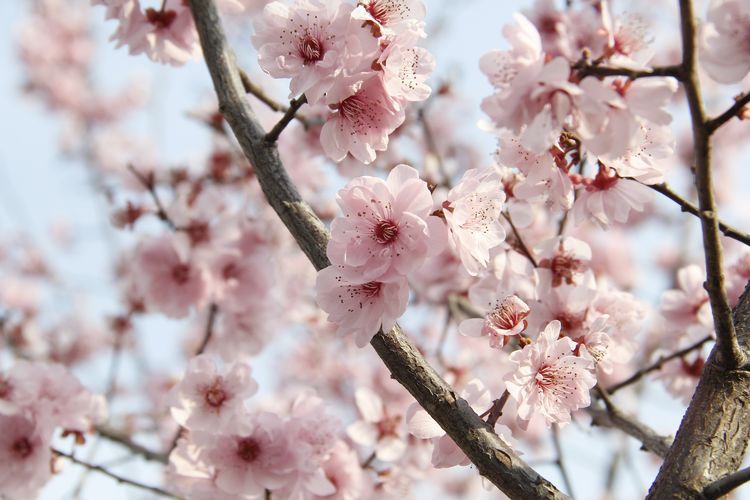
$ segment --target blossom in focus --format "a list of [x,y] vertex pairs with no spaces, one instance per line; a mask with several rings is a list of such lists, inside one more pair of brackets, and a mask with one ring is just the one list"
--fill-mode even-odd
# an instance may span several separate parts
[[593,372],[594,366],[592,360],[574,355],[575,343],[567,337],[559,338],[561,325],[559,321],[552,321],[532,344],[509,355],[514,368],[505,378],[506,387],[512,397],[518,404],[518,419],[521,426],[527,425],[532,416],[537,413],[543,416],[548,424],[565,424],[571,421],[571,412],[590,405],[589,392],[597,382]]
[[629,179],[621,179],[610,167],[600,164],[596,176],[592,179],[586,177],[583,181],[585,188],[579,191],[579,195],[574,204],[572,211],[573,218],[578,225],[587,218],[605,228],[616,222],[626,224],[632,210],[640,212],[644,211],[646,204],[652,200],[652,193],[637,182]]
[[524,331],[528,325],[526,318],[530,312],[528,305],[514,294],[501,298],[489,297],[480,305],[488,310],[483,318],[472,318],[462,321],[458,330],[464,335],[472,337],[489,336],[490,346],[494,348],[502,348],[508,337],[518,335]]
[[711,78],[718,82],[727,84],[742,81],[750,69],[750,4],[742,0],[712,0],[709,5],[706,23],[702,26],[699,42],[699,52],[701,65]]
[[172,401],[171,414],[180,425],[191,430],[206,431],[215,431],[225,428],[243,406],[244,401],[257,391],[257,384],[250,376],[250,366],[239,361],[221,369],[211,355],[203,354],[190,360],[183,379],[173,388],[171,396]]
[[409,289],[407,279],[403,278],[388,282],[373,281],[364,283],[354,283],[345,279],[339,266],[329,266],[318,273],[316,284],[316,295],[318,304],[328,315],[328,320],[338,325],[338,334],[343,335],[354,335],[356,344],[360,347],[364,347],[380,329],[389,330],[395,325],[396,321],[406,310]]
[[505,231],[499,220],[505,199],[504,189],[499,176],[494,169],[473,169],[466,172],[458,185],[451,189],[443,206],[443,213],[449,233],[449,242],[459,255],[464,266],[470,275],[477,275],[481,269],[486,268],[490,258],[490,250],[500,245],[505,239]]
[[426,12],[425,6],[421,0],[360,0],[351,16],[362,22],[371,24],[377,27],[376,33],[387,35],[398,35],[406,32],[415,37],[424,37],[423,22]]
[[305,94],[309,103],[317,103],[347,68],[356,68],[364,57],[374,58],[377,47],[376,39],[364,28],[351,18],[352,5],[338,0],[298,0],[291,7],[277,0],[267,4],[262,15],[254,23],[255,33],[251,39],[257,50],[261,68],[274,78],[290,78],[290,98]]
[[426,183],[419,179],[419,173],[413,168],[403,164],[395,167],[385,180],[367,176],[356,178],[337,194],[337,201],[344,214],[334,219],[331,228],[331,237],[326,251],[332,264],[341,266],[342,276],[353,282],[388,281],[405,276],[417,269],[424,261],[427,254],[429,241],[426,220],[432,207],[432,199]]
[[333,111],[326,121],[321,131],[321,144],[327,156],[338,163],[349,154],[367,165],[376,159],[376,151],[384,151],[388,146],[388,137],[404,120],[404,108],[388,94],[381,78],[376,75],[363,82],[356,82],[351,87],[342,82],[328,93],[327,100]]

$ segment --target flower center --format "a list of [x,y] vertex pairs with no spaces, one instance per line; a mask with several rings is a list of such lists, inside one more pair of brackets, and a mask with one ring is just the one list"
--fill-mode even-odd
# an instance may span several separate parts
[[399,414],[394,416],[386,416],[376,424],[379,433],[379,437],[390,436],[397,436],[397,433],[401,418]]
[[33,450],[33,446],[30,441],[26,437],[22,437],[14,442],[12,446],[12,450],[15,454],[21,458],[26,458],[31,454]]
[[176,18],[177,12],[173,10],[159,10],[152,8],[148,8],[145,12],[147,21],[159,29],[168,29]]
[[204,398],[207,404],[215,408],[220,407],[228,398],[226,392],[221,388],[221,384],[219,380],[216,380],[213,385],[208,388],[204,394]]
[[299,52],[304,61],[304,65],[312,64],[321,60],[324,52],[322,45],[318,38],[308,34],[306,34],[299,45]]
[[172,270],[172,276],[175,282],[180,285],[187,283],[190,277],[190,267],[186,264],[179,264],[174,266]]
[[381,287],[381,282],[369,282],[365,284],[361,285],[361,289],[364,294],[369,297],[374,297],[379,296]]
[[380,244],[386,245],[392,243],[398,238],[399,232],[399,227],[393,222],[389,220],[381,220],[374,226],[374,239]]
[[574,277],[575,273],[580,273],[583,269],[582,262],[574,257],[569,253],[559,252],[551,259],[544,259],[539,263],[539,267],[548,268],[552,274],[552,287],[559,287],[564,282],[569,285],[574,285]]
[[350,120],[354,119],[364,112],[366,106],[365,101],[356,94],[349,97],[340,103],[339,112],[344,119]]
[[256,460],[260,454],[261,451],[259,443],[251,437],[246,437],[239,440],[237,444],[237,455],[244,461],[250,463]]
[[555,384],[556,380],[556,374],[554,368],[548,365],[543,365],[538,371],[535,377],[536,385],[543,390],[547,389]]

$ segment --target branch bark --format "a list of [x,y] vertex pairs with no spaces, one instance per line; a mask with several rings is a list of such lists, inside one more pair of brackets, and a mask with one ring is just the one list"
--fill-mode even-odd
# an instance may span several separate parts
[[[561,492],[518,457],[471,408],[434,370],[398,327],[388,332],[379,332],[370,343],[391,372],[392,376],[404,386],[468,456],[482,475],[511,497],[528,499],[535,498],[543,499],[567,498]],[[328,236],[325,226],[302,200],[283,167],[275,144],[265,140],[265,133],[244,97],[244,90],[234,56],[226,41],[217,10],[212,0],[189,0],[190,5],[199,35],[204,56],[218,96],[221,110],[246,155],[252,164],[261,187],[269,202],[315,267],[321,270],[329,265],[325,250]]]

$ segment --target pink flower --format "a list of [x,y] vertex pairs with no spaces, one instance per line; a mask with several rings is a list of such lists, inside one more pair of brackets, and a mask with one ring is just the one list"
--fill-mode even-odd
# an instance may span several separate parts
[[359,462],[359,458],[356,452],[349,447],[344,441],[338,441],[334,446],[328,459],[322,464],[323,470],[330,483],[335,485],[336,490],[333,494],[322,497],[328,500],[352,500],[366,497],[365,493],[367,485],[365,475]]
[[408,284],[405,278],[389,282],[373,281],[361,284],[349,282],[344,278],[339,266],[331,266],[322,270],[318,274],[316,282],[317,301],[321,308],[328,313],[328,320],[337,324],[339,335],[354,335],[356,344],[363,348],[381,328],[386,331],[393,328],[397,319],[405,312],[408,301]]
[[491,297],[486,297],[486,301],[479,305],[488,310],[484,318],[472,318],[462,321],[458,330],[464,335],[472,337],[489,336],[490,346],[494,348],[502,348],[506,341],[507,337],[518,335],[524,331],[528,325],[526,318],[530,312],[528,305],[515,295],[509,295],[502,299]]
[[131,55],[145,53],[151,60],[164,64],[181,65],[199,53],[198,40],[190,10],[181,0],[167,0],[161,8],[147,8],[143,10],[138,0],[110,0],[101,3],[108,4],[108,17],[118,19],[120,23],[116,31],[109,39],[117,41],[117,48],[127,44]]
[[260,413],[253,415],[243,416],[237,419],[238,428],[232,433],[196,435],[196,441],[199,446],[199,457],[214,468],[215,483],[225,494],[260,496],[267,489],[274,491],[286,486],[291,480],[295,462],[294,457],[293,445],[288,438],[288,428],[279,417],[271,413]]
[[359,0],[358,5],[352,14],[353,18],[376,26],[379,33],[386,35],[397,35],[408,31],[414,36],[424,36],[423,27],[423,20],[426,14],[425,6],[421,0]]
[[268,265],[271,255],[263,248],[248,252],[244,252],[234,246],[221,252],[214,251],[209,265],[213,276],[212,280],[214,300],[223,312],[229,310],[240,313],[251,308],[271,307],[266,299],[274,284],[274,276],[273,269]]
[[260,19],[255,22],[255,33],[251,39],[257,49],[261,68],[275,78],[290,78],[290,97],[305,94],[310,103],[317,103],[346,68],[354,69],[362,58],[369,55],[374,59],[377,48],[376,39],[364,28],[351,18],[352,6],[339,0],[298,0],[290,7],[278,1],[267,4]]
[[584,273],[589,270],[592,257],[591,249],[587,243],[572,237],[557,237],[545,241],[535,248],[537,256],[539,274],[547,280],[541,287],[546,288],[550,286],[554,288],[564,285],[576,286],[582,283]]
[[743,79],[750,69],[750,13],[750,5],[741,0],[712,0],[709,5],[707,20],[701,31],[699,47],[702,66],[711,78],[721,83],[735,83]]
[[349,153],[360,162],[368,164],[375,160],[377,151],[384,151],[388,145],[388,137],[404,120],[404,107],[389,96],[380,77],[376,75],[363,82],[355,82],[352,86],[348,86],[346,81],[342,81],[329,91],[327,100],[334,111],[328,118],[321,131],[321,144],[327,156],[338,163]]
[[459,255],[464,266],[470,275],[477,275],[481,269],[487,266],[490,256],[490,250],[501,244],[505,239],[505,232],[499,220],[505,199],[503,187],[498,174],[492,169],[479,170],[473,169],[466,172],[458,185],[451,189],[443,206],[443,212],[450,235],[450,243]]
[[598,155],[601,161],[615,170],[620,177],[632,177],[642,183],[653,184],[663,182],[665,172],[669,166],[668,159],[674,156],[674,140],[670,127],[645,124],[641,124],[630,145],[622,156],[614,156],[608,153]]
[[429,51],[421,47],[407,47],[401,46],[394,40],[382,56],[385,60],[383,79],[386,91],[392,98],[403,99],[409,101],[422,101],[428,98],[432,89],[425,83],[434,70],[435,66],[435,59]]
[[403,436],[402,415],[389,415],[383,401],[378,394],[366,387],[359,387],[355,393],[355,401],[362,418],[347,427],[347,435],[357,444],[368,447],[374,447],[376,456],[380,461],[395,462],[403,455],[407,446]]
[[614,222],[625,223],[629,220],[631,210],[642,212],[647,204],[652,198],[651,193],[643,186],[632,180],[619,178],[612,169],[600,164],[598,171],[594,179],[584,179],[585,188],[579,191],[579,195],[574,204],[572,214],[577,224],[587,219],[594,221],[605,229]]
[[417,269],[424,262],[428,249],[428,234],[426,220],[432,207],[432,199],[426,183],[420,179],[417,171],[411,167],[401,164],[392,169],[385,181],[369,176],[356,178],[338,193],[337,201],[344,214],[334,220],[331,227],[331,239],[328,245],[327,252],[332,264],[342,266],[342,275],[348,280],[354,282],[387,281],[405,276]]
[[51,478],[50,463],[51,459],[50,442],[52,435],[52,429],[30,416],[22,414],[6,415],[0,413],[0,476],[0,495],[4,498],[35,498],[37,491]]
[[218,432],[225,428],[229,423],[244,406],[244,401],[257,391],[257,384],[250,376],[250,366],[239,361],[221,369],[211,355],[203,354],[192,359],[189,363],[184,377],[171,391],[171,414],[180,425],[191,430]]
[[708,295],[703,285],[707,275],[700,266],[692,264],[679,269],[677,273],[677,289],[665,291],[661,298],[660,312],[668,322],[668,329],[679,330],[693,324],[699,324],[709,327],[713,327],[713,320]]
[[559,338],[560,330],[560,321],[552,321],[532,344],[512,353],[509,358],[516,368],[505,377],[506,387],[518,405],[517,417],[521,426],[527,425],[532,416],[537,413],[543,415],[548,425],[553,423],[564,424],[570,422],[570,414],[574,410],[588,406],[590,402],[589,392],[596,383],[591,360],[573,355],[575,343],[567,337]]
[[89,432],[94,424],[102,422],[106,417],[106,403],[102,396],[91,394],[63,365],[36,362],[16,361],[4,380],[0,384],[4,388],[0,392],[0,413],[24,413],[33,415],[40,421],[44,421],[54,427],[61,427],[65,430],[74,431],[82,433]]
[[207,286],[203,269],[197,266],[195,262],[180,256],[175,247],[174,239],[169,234],[158,238],[142,241],[135,250],[134,267],[135,278],[139,289],[148,306],[173,318],[180,318],[186,316],[192,307],[199,306],[206,296]]

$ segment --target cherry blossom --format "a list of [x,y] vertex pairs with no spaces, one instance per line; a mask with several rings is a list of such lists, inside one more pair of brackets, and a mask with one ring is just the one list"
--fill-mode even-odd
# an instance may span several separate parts
[[589,269],[592,256],[591,248],[585,242],[572,237],[563,238],[557,237],[543,242],[535,248],[539,264],[538,269],[539,275],[545,280],[543,288],[550,286],[554,288],[564,285],[578,285],[582,283],[584,273]]
[[238,411],[243,408],[243,402],[257,391],[257,384],[250,376],[250,367],[240,361],[221,369],[210,355],[204,354],[192,359],[189,363],[184,377],[172,391],[172,401],[171,414],[179,424],[191,430],[204,431],[216,431],[227,427]]
[[402,423],[402,415],[389,415],[382,399],[378,394],[366,387],[359,387],[355,393],[355,401],[362,418],[347,427],[347,434],[355,443],[368,447],[373,447],[376,458],[388,462],[392,462],[398,460],[404,452],[407,445],[403,438]]
[[[462,321],[458,330],[464,335],[474,337],[484,336],[489,337],[490,346],[494,348],[502,348],[506,341],[507,337],[518,335],[522,333],[528,325],[526,318],[530,312],[528,305],[515,295],[510,295],[501,299],[500,297],[495,298],[491,297],[481,305],[489,310],[483,318],[473,318]],[[473,298],[473,302],[478,298]]]
[[558,424],[563,425],[570,422],[572,411],[588,406],[590,402],[589,392],[597,382],[593,372],[593,364],[590,360],[574,355],[575,343],[567,337],[559,338],[560,330],[560,321],[552,321],[532,344],[509,355],[515,369],[505,378],[507,390],[518,405],[518,419],[521,426],[525,426],[534,414],[539,413],[544,416],[548,424]]
[[192,307],[199,306],[206,297],[207,287],[207,282],[204,269],[188,258],[181,257],[176,248],[174,239],[167,235],[162,237],[144,241],[140,243],[135,252],[136,282],[138,288],[147,302],[153,307],[168,316],[178,318],[186,316]]
[[712,0],[709,4],[707,22],[702,27],[700,35],[700,61],[703,68],[711,78],[721,83],[735,83],[743,79],[750,69],[750,44],[748,44],[748,30],[750,15],[750,7],[747,3],[740,0]]
[[692,264],[678,270],[676,280],[678,288],[666,291],[662,294],[660,312],[669,323],[668,326],[673,329],[680,329],[696,323],[708,326],[714,325],[708,295],[703,285],[706,278],[705,272],[697,265]]
[[394,41],[382,55],[385,59],[383,79],[385,88],[390,96],[397,99],[404,99],[408,101],[423,101],[430,96],[431,88],[425,83],[435,69],[435,61],[430,52],[421,47],[403,47]]
[[443,213],[450,236],[449,241],[460,257],[462,262],[469,274],[477,275],[480,269],[485,268],[489,261],[491,249],[501,244],[505,238],[505,232],[499,220],[505,196],[499,176],[494,170],[478,170],[474,169],[466,172],[458,185],[451,189],[443,206]]
[[195,439],[200,446],[199,457],[214,469],[215,483],[220,490],[229,495],[245,495],[260,496],[267,489],[274,491],[286,486],[293,479],[294,454],[285,423],[275,414],[266,412],[247,416],[237,421],[237,430],[227,433],[206,435],[198,434]]
[[415,36],[425,36],[423,30],[423,20],[426,14],[425,6],[421,0],[360,0],[352,15],[353,18],[370,23],[377,27],[379,33],[386,35],[396,35],[407,32]]
[[0,426],[3,430],[0,434],[0,495],[7,498],[28,498],[35,497],[38,491],[51,477],[50,464],[52,457],[50,450],[51,429],[45,426],[43,421],[37,421],[33,417],[20,414],[7,415],[0,413]]
[[332,222],[331,235],[327,250],[328,255],[333,264],[342,266],[342,275],[348,280],[354,282],[384,281],[397,280],[417,269],[427,256],[429,237],[426,220],[432,207],[432,199],[424,181],[420,180],[418,172],[413,168],[406,165],[397,165],[389,174],[385,181],[372,177],[358,177],[337,194],[337,201],[343,212],[343,216],[338,217]]
[[258,57],[261,68],[275,78],[290,78],[290,98],[305,94],[309,102],[317,103],[345,70],[356,68],[363,57],[372,57],[377,47],[375,39],[363,28],[351,19],[352,5],[333,0],[298,0],[291,7],[279,1],[268,3],[265,7],[262,16],[255,21],[255,33],[251,39],[258,50]]
[[334,111],[328,118],[321,131],[321,144],[327,156],[337,162],[342,161],[348,153],[361,162],[368,164],[375,160],[376,151],[384,151],[388,145],[388,137],[404,120],[404,109],[399,103],[389,96],[380,77],[374,76],[363,82],[356,82],[349,86],[342,82],[334,89],[328,92],[327,100]]
[[354,335],[356,344],[360,347],[364,347],[380,329],[389,330],[394,326],[397,319],[405,311],[408,300],[408,285],[405,278],[387,282],[372,281],[360,284],[351,282],[345,279],[339,266],[331,266],[320,271],[316,281],[317,301],[321,308],[328,313],[328,320],[337,324],[339,335]]

